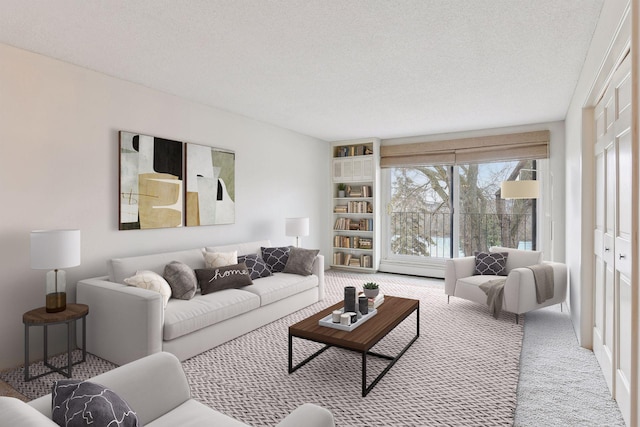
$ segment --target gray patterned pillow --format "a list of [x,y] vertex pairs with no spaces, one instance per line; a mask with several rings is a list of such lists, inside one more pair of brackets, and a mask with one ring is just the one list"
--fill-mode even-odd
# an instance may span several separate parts
[[240,263],[235,265],[204,269],[196,269],[195,272],[203,295],[218,291],[246,286],[253,283],[249,275],[249,271],[244,263]]
[[59,425],[68,427],[87,426],[107,426],[115,425],[125,427],[137,427],[141,425],[134,410],[124,400],[111,390],[99,384],[75,379],[55,381],[52,388],[52,420]]
[[188,265],[178,261],[173,261],[165,266],[163,276],[171,288],[173,298],[188,300],[194,297],[197,290],[198,281],[194,272]]
[[288,260],[291,247],[287,246],[288,247],[261,247],[262,257],[265,261],[272,273],[281,272],[283,271],[286,265]]
[[292,247],[289,256],[287,263],[283,272],[297,274],[307,276],[312,274],[312,269],[315,258],[318,254],[320,250],[314,250]]
[[482,252],[474,252],[475,260],[475,264],[474,275],[498,275],[505,276],[507,275],[506,266],[506,261],[508,256],[508,252],[494,252],[490,253]]
[[249,271],[251,280],[255,280],[259,278],[271,276],[272,272],[271,271],[263,259],[259,255],[255,254],[247,254],[249,255],[238,256],[238,263],[245,263]]

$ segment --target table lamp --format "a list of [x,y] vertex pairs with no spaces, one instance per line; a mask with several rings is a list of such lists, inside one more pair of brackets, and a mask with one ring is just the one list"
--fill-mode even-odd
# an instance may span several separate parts
[[300,247],[300,236],[309,236],[309,220],[308,216],[303,218],[286,218],[285,234],[289,237],[296,237],[296,247]]
[[53,313],[66,310],[66,272],[61,268],[67,268],[79,265],[81,260],[80,245],[80,230],[37,230],[30,233],[31,268],[49,270],[46,276],[46,312]]

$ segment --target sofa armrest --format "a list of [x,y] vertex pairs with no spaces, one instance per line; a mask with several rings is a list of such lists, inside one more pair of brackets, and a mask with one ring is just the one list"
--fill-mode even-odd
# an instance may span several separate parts
[[[89,305],[89,313],[86,319],[87,351],[97,356],[117,364],[121,365],[162,350],[162,336],[164,313],[161,294],[153,291],[111,282],[104,277],[82,280],[77,283],[76,298],[77,302]],[[80,327],[77,334],[81,333]]]
[[560,303],[565,301],[567,292],[567,266],[562,263],[545,261],[544,264],[552,265],[554,277],[554,295],[552,299],[546,301],[542,304],[537,303],[536,296],[535,281],[532,270],[526,267],[520,267],[512,269],[508,275],[504,287],[504,302],[503,309],[515,313],[521,314],[540,307]]
[[445,294],[450,295],[455,295],[455,288],[457,280],[461,278],[472,276],[475,268],[475,257],[473,256],[466,257],[447,259],[445,263]]
[[[190,399],[190,389],[187,379],[180,362],[172,353],[160,352],[145,358],[140,359],[94,377],[87,380],[103,385],[112,390],[126,401],[135,411],[141,423],[145,425],[171,411]],[[51,393],[30,402],[28,404],[50,418],[51,414]]]
[[[5,426],[19,426],[42,427],[50,426],[57,427],[56,423],[30,405],[14,397],[10,397],[0,396],[0,425]],[[51,405],[51,399],[49,394],[48,404],[49,412]]]
[[305,403],[294,410],[277,425],[277,427],[298,427],[302,426],[309,427],[334,427],[335,425],[332,413],[328,410],[322,407],[309,403]]
[[312,269],[312,273],[318,277],[318,282],[319,300],[324,300],[325,296],[324,270],[324,255],[317,255],[313,262]]

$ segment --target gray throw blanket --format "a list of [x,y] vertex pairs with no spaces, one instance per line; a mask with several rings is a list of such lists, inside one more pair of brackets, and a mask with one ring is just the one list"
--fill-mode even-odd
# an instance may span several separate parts
[[498,277],[498,278],[485,282],[479,285],[480,289],[482,289],[487,296],[487,303],[490,312],[494,318],[498,318],[502,308],[502,303],[503,297],[504,287],[507,277]]
[[553,268],[547,264],[537,264],[526,267],[533,271],[533,273],[536,291],[536,298],[538,305],[549,299],[553,298],[554,294],[554,285]]

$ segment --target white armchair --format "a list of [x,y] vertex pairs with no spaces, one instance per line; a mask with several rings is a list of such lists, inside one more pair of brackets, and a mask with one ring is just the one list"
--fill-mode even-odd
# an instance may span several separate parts
[[[567,268],[565,264],[554,262],[542,261],[542,252],[536,251],[529,251],[500,247],[492,247],[489,252],[508,252],[506,263],[507,278],[504,287],[502,310],[516,314],[516,323],[519,323],[519,315],[540,308],[562,303],[566,300],[567,286]],[[475,261],[474,255],[466,257],[449,259],[446,261],[445,278],[445,292],[448,297],[454,296],[486,305],[487,301],[487,295],[479,286],[493,277],[491,276],[474,275]],[[537,304],[535,283],[532,270],[524,267],[542,263],[552,265],[554,280],[554,293],[552,298]]]

